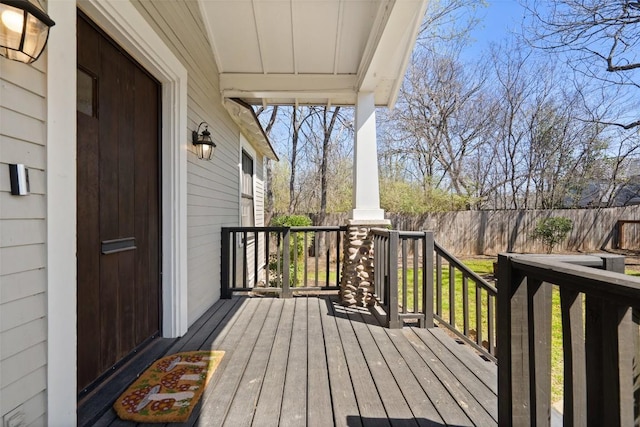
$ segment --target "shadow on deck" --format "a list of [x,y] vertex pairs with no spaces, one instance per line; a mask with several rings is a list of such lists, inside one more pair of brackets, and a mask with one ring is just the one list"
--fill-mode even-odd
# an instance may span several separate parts
[[135,424],[118,419],[110,405],[143,368],[165,353],[202,349],[226,350],[225,356],[187,425],[208,426],[287,426],[292,425],[337,426],[486,426],[497,425],[497,371],[495,363],[485,361],[467,346],[460,344],[441,329],[404,328],[395,330],[383,328],[368,310],[344,308],[337,304],[333,296],[284,299],[238,297],[219,301],[192,326],[184,337],[177,340],[159,340],[134,359],[107,383],[79,403],[78,422],[79,426],[126,426]]

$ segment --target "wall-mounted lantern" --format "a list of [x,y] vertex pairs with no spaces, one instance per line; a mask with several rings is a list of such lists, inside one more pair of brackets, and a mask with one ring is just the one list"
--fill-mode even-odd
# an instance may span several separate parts
[[[210,160],[217,145],[212,141],[210,132],[208,130],[208,123],[202,121],[198,126],[197,130],[192,132],[192,142],[196,148],[196,153],[199,159]],[[201,126],[204,126],[204,129],[200,133]]]
[[0,0],[0,55],[9,59],[25,63],[31,63],[38,59],[45,47],[48,40],[49,30],[55,23],[41,8],[27,0]]

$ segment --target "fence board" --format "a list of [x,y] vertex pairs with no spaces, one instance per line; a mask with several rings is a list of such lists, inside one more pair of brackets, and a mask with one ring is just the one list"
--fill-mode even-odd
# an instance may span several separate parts
[[[587,252],[615,248],[618,240],[616,223],[620,220],[640,220],[640,205],[614,208],[504,211],[465,211],[432,213],[421,215],[411,215],[387,213],[387,218],[391,220],[394,230],[415,231],[429,230],[434,231],[436,241],[455,255],[495,255],[501,252],[536,253],[545,251],[544,245],[530,237],[537,223],[541,219],[552,216],[561,216],[569,218],[574,223],[574,228],[565,241],[558,245],[555,252]],[[640,250],[640,224],[629,224],[624,227],[624,236],[621,236],[625,249]],[[326,217],[325,224],[346,224],[348,214],[333,214]]]

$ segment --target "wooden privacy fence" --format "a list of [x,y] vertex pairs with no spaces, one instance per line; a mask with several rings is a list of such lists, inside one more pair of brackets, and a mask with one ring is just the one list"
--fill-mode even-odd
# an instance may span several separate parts
[[522,425],[549,426],[551,405],[551,335],[552,285],[559,287],[562,324],[562,347],[564,362],[564,426],[631,426],[640,423],[640,353],[638,311],[640,307],[640,279],[624,275],[624,256],[597,256],[547,257],[539,255],[500,255],[498,265],[498,395],[498,425]]
[[[640,205],[614,208],[539,210],[462,211],[433,213],[421,215],[414,215],[387,213],[386,217],[391,220],[394,229],[411,231],[426,230],[433,230],[435,239],[440,245],[458,256],[467,255],[496,255],[501,252],[532,253],[545,253],[544,245],[530,237],[538,221],[546,217],[557,216],[567,217],[573,222],[574,226],[567,239],[556,247],[556,252],[590,252],[616,248],[619,239],[624,241],[625,249],[640,250],[640,225],[630,225],[624,228],[624,236],[617,236],[617,220],[640,220]],[[326,219],[327,223],[346,224],[348,214],[331,214]]]

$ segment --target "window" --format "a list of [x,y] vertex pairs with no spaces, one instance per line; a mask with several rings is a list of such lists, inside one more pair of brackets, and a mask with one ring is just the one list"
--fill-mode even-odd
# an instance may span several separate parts
[[241,207],[242,211],[241,226],[246,227],[255,227],[254,202],[254,194],[253,175],[254,171],[253,160],[247,153],[243,151],[242,154],[241,198],[242,205]]

